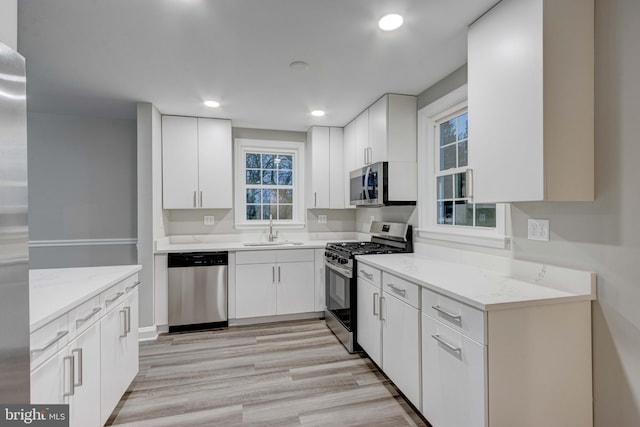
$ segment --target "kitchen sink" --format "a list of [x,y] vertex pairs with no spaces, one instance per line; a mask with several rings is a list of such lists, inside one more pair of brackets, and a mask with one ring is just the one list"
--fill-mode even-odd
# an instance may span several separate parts
[[280,241],[268,242],[260,241],[258,242],[245,242],[244,241],[243,246],[275,246],[296,245],[301,245],[304,243],[300,241]]

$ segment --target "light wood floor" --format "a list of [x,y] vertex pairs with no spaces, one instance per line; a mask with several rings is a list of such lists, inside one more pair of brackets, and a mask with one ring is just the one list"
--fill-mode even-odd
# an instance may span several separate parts
[[365,356],[348,354],[320,319],[253,326],[233,327],[224,330],[162,336],[155,342],[140,344],[140,371],[106,425],[129,426],[225,426],[423,426],[427,425],[406,402],[389,381]]

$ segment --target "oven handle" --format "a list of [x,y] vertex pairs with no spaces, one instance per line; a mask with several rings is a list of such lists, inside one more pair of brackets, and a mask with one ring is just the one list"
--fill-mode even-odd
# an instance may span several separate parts
[[345,269],[343,269],[330,263],[325,259],[325,266],[334,271],[350,279],[354,276],[353,275],[352,272],[349,272]]

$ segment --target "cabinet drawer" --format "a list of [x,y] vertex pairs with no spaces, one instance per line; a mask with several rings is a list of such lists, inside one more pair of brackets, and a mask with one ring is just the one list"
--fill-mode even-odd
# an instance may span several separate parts
[[419,308],[420,297],[419,296],[419,286],[415,284],[393,275],[386,272],[382,272],[382,277],[383,291],[384,291],[392,295],[416,308]]
[[380,288],[381,282],[381,270],[359,262],[357,265],[357,276],[365,279],[376,286]]
[[280,250],[276,252],[276,256],[277,262],[297,262],[314,261],[314,249],[303,249],[291,250],[287,249],[285,250]]
[[70,340],[78,335],[88,328],[98,320],[99,320],[104,311],[104,310],[100,303],[100,296],[96,294],[96,296],[78,306],[70,311],[68,315],[68,321],[70,332]]
[[263,251],[238,251],[236,254],[236,265],[247,264],[255,264],[276,263],[276,251],[270,250],[265,250]]
[[65,346],[69,340],[69,334],[68,315],[65,314],[48,323],[39,329],[30,334],[30,338],[31,370],[33,370],[38,366],[47,360]]
[[482,344],[486,344],[485,331],[485,313],[481,310],[476,309],[458,301],[437,293],[425,288],[422,293],[422,312],[436,319],[476,341]]
[[114,285],[110,288],[100,294],[100,305],[103,310],[101,316],[108,312],[121,302],[125,297],[128,288],[134,287],[138,282],[138,274],[135,274]]

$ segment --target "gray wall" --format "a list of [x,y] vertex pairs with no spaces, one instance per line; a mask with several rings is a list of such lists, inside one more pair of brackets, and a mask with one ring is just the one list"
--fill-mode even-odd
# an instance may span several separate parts
[[[29,208],[30,241],[94,239],[135,238],[137,234],[136,221],[137,192],[136,187],[136,122],[132,120],[110,119],[35,113],[28,113]],[[94,245],[87,247],[35,247],[30,250],[30,268],[66,267],[108,265],[136,263],[135,245],[111,245],[98,247]]]
[[[595,88],[596,104],[595,123],[596,201],[576,203],[517,203],[511,205],[512,248],[508,251],[486,250],[476,247],[452,244],[446,245],[512,257],[594,271],[598,274],[598,300],[593,305],[594,418],[596,427],[630,427],[640,425],[640,267],[640,192],[637,187],[640,180],[638,130],[638,118],[640,114],[640,55],[637,47],[640,36],[640,3],[636,0],[596,0],[595,65]],[[423,106],[466,82],[461,69],[419,95],[419,105]],[[545,218],[550,220],[551,241],[547,242],[530,241],[525,238],[528,218]],[[365,227],[370,214],[385,217],[413,219],[408,210],[401,211],[384,209],[357,211],[357,229]]]

